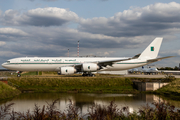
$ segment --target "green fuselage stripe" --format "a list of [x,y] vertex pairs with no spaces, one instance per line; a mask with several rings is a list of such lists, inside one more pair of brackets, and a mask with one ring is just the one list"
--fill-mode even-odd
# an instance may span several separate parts
[[[80,63],[8,63],[11,64],[82,64]],[[139,64],[148,63],[146,62],[138,62],[134,63],[114,63],[117,64]]]

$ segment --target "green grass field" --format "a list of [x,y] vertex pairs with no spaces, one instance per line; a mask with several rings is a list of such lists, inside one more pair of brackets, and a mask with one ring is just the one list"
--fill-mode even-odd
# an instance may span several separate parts
[[20,91],[15,88],[8,85],[0,81],[0,100],[5,99],[11,98],[21,93]]
[[[144,82],[147,81],[149,82],[162,80],[162,78],[126,78],[122,76],[116,75],[106,75],[96,74],[96,77],[82,77],[81,74],[67,75],[69,76],[63,75],[58,76],[56,72],[29,72],[27,73],[23,73],[21,78],[13,77],[8,79],[9,83],[13,85],[22,91],[46,92],[62,92],[91,93],[138,93],[140,92],[134,89],[133,90],[132,80],[136,80]],[[175,80],[171,78],[168,75],[163,78],[164,83],[165,82],[169,82],[170,84],[161,88],[161,89],[158,90],[151,93],[153,93],[162,95],[166,97],[178,100],[180,99],[180,79],[175,79]]]
[[180,79],[175,79],[177,80],[173,80],[173,81],[169,83],[169,85],[163,87],[154,92],[155,94],[159,94],[165,96],[163,97],[169,98],[175,100],[180,100]]
[[92,93],[90,92],[107,93],[135,93],[139,91],[135,90],[134,91],[132,84],[133,84],[129,78],[111,77],[54,77],[56,78],[50,77],[23,77],[19,78],[15,77],[14,78],[10,78],[8,79],[9,83],[13,83],[14,85],[19,86],[18,89],[22,91],[26,91],[45,92],[87,92]]

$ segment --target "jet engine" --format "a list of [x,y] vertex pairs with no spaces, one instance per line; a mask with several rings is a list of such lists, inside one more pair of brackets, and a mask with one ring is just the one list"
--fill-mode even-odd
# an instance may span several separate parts
[[76,70],[74,67],[61,67],[60,70],[60,74],[64,75],[73,74],[77,71]]
[[100,68],[97,64],[93,63],[85,63],[83,64],[82,65],[82,71],[85,72],[94,72],[100,69]]

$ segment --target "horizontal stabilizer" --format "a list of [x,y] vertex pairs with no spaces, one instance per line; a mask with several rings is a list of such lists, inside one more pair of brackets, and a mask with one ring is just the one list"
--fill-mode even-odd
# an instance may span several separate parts
[[164,59],[174,57],[176,56],[168,56],[166,57],[159,58],[147,60],[148,63],[156,62],[161,60]]

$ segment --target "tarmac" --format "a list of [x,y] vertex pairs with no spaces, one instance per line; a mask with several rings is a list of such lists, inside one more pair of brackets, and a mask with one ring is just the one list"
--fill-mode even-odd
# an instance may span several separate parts
[[[129,75],[124,75],[124,77],[132,77],[145,78],[164,78],[168,75],[146,75],[132,74],[127,74]],[[176,78],[180,78],[180,75],[171,75],[169,76],[174,76]]]
[[[150,75],[136,74],[128,74],[126,75],[122,75],[125,77],[130,77],[143,78],[164,78],[168,75]],[[7,77],[0,77],[0,81],[6,80],[9,78]],[[171,75],[169,76],[174,76],[176,78],[180,78],[180,75]],[[55,77],[53,76],[48,76],[51,77]],[[40,76],[38,77],[42,77],[44,76]],[[46,77],[47,77],[47,76],[46,75]],[[56,77],[57,77],[57,76],[56,75]],[[59,76],[58,75],[58,77],[59,77]]]

